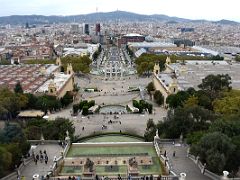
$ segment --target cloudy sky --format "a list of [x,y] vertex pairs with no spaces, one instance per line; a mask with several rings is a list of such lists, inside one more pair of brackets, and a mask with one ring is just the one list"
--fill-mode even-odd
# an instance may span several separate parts
[[15,15],[28,15],[32,14],[47,15],[71,15],[84,14],[98,11],[99,12],[105,12],[119,10],[129,11],[138,13],[147,14],[165,14],[171,16],[176,16],[184,18],[195,19],[202,19],[215,20],[226,19],[240,21],[240,0],[0,0],[0,16]]

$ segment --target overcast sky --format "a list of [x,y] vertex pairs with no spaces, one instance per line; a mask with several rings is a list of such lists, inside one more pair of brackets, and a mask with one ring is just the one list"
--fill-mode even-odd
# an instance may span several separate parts
[[134,12],[144,14],[163,14],[171,16],[176,16],[184,18],[195,19],[202,19],[215,20],[226,19],[240,21],[240,0],[0,0],[0,16],[15,15],[29,15],[33,14],[44,15],[71,15],[84,14],[98,11],[99,12],[107,12],[111,11],[120,10]]

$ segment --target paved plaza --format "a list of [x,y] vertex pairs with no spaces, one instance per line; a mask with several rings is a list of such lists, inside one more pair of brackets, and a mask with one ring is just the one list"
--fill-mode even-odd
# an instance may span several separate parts
[[54,162],[53,161],[55,155],[57,158],[60,157],[61,153],[63,150],[63,148],[57,144],[47,144],[45,145],[38,145],[36,149],[34,150],[35,154],[35,155],[40,153],[39,152],[41,149],[42,153],[45,149],[47,153],[49,159],[47,164],[46,165],[43,161],[41,164],[38,160],[37,166],[34,161],[32,161],[24,167],[23,171],[21,172],[21,176],[24,176],[26,180],[32,180],[34,174],[39,174],[40,176],[45,175],[50,171],[52,166]]
[[[100,114],[94,115],[90,115],[87,117],[80,115],[73,117],[70,114],[70,109],[63,111],[62,112],[50,115],[49,119],[54,119],[57,117],[65,117],[71,119],[74,124],[75,128],[75,135],[79,135],[81,137],[95,133],[102,132],[129,132],[141,135],[143,135],[145,131],[147,122],[149,118],[154,119],[154,120],[157,124],[158,120],[162,120],[166,115],[165,111],[161,109],[157,109],[155,115],[151,114],[126,114],[118,115],[119,118],[115,119],[114,120],[114,115],[104,115]],[[107,128],[102,129],[103,124]],[[112,123],[108,123],[111,119]],[[84,127],[84,130],[81,129]]]
[[[126,114],[118,115],[118,119],[114,119],[114,115],[108,115],[96,114],[85,117],[79,114],[78,116],[71,116],[72,106],[59,112],[49,115],[49,119],[53,120],[57,117],[64,117],[69,119],[73,121],[75,128],[75,134],[80,136],[80,137],[100,132],[129,132],[138,134],[143,135],[145,131],[148,119],[153,119],[156,123],[160,120],[163,120],[163,117],[166,117],[167,111],[164,109],[155,105],[154,110],[154,114]],[[140,95],[139,91],[135,92],[128,92],[128,87],[146,87],[151,80],[151,78],[139,78],[136,76],[127,77],[123,80],[115,80],[107,81],[103,80],[98,76],[89,75],[88,77],[80,77],[75,80],[81,88],[80,93],[82,97],[81,99],[91,100],[95,100],[96,104],[101,105],[110,105],[115,104],[127,106],[126,105],[133,102],[131,101],[134,99],[140,100]],[[83,88],[93,88],[96,87],[100,92],[85,92]],[[109,123],[110,119],[114,123]],[[103,124],[106,128],[102,128]],[[148,95],[146,98],[149,99]],[[81,129],[84,127],[84,130]]]

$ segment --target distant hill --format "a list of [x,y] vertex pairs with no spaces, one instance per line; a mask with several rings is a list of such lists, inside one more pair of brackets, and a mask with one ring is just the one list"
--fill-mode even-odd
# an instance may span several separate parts
[[[8,24],[15,25],[23,25],[27,23],[32,24],[43,24],[64,23],[69,23],[74,22],[81,23],[86,22],[90,23],[99,22],[107,22],[111,21],[115,22],[120,21],[129,21],[133,22],[140,21],[145,22],[143,21],[160,22],[170,22],[174,23],[189,22],[203,22],[206,20],[193,20],[176,17],[172,17],[165,15],[158,14],[150,15],[145,15],[122,11],[114,11],[112,12],[104,12],[92,13],[83,15],[61,16],[54,16],[32,15],[17,15],[0,17],[0,24],[4,25]],[[224,24],[239,24],[239,23],[232,21],[224,20],[220,20],[222,21],[218,21],[215,23]]]
[[215,21],[214,23],[225,25],[236,25],[240,24],[240,23],[233,21],[223,19],[219,21]]

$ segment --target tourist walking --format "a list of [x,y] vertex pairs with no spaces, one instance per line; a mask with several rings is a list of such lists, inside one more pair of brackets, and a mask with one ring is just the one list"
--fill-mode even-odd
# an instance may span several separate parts
[[39,159],[39,155],[37,153],[36,158],[37,162]]
[[43,157],[44,159],[43,154],[41,154],[40,157],[40,161],[42,164],[43,161]]
[[175,157],[176,153],[177,152],[173,151],[173,157]]
[[45,164],[49,163],[48,162],[48,157],[46,153],[45,158]]

